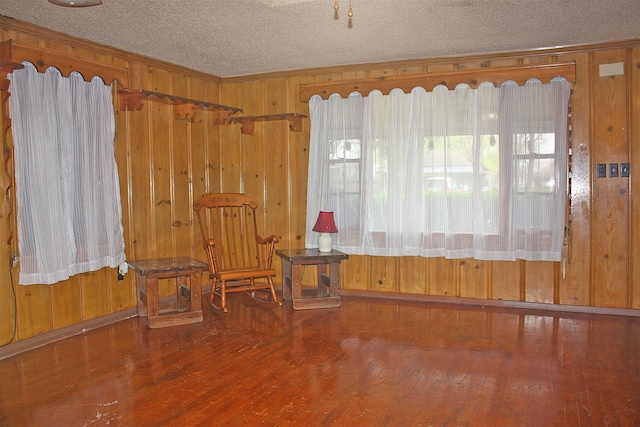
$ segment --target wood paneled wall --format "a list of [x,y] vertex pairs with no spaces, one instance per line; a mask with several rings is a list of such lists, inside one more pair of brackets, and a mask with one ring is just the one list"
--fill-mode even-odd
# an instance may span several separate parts
[[[224,79],[76,39],[0,16],[0,42],[9,39],[128,68],[131,89],[142,89],[242,108],[244,115],[291,113],[308,114],[308,104],[299,101],[299,85],[305,83],[432,72],[468,68],[576,61],[577,80],[572,97],[573,196],[571,200],[573,251],[564,276],[559,262],[494,262],[437,258],[353,256],[343,264],[342,287],[346,289],[556,304],[640,309],[640,269],[632,266],[640,264],[640,215],[632,185],[640,167],[640,42],[634,41],[570,49],[480,56],[339,67]],[[243,192],[255,196],[261,205],[260,224],[264,233],[281,236],[279,247],[304,247],[309,136],[309,121],[305,118],[302,132],[290,132],[287,121],[256,122],[254,135],[241,134],[239,124],[216,125],[213,114],[198,108],[193,119],[175,119],[171,105],[146,100],[142,111],[119,111],[116,93],[116,159],[119,167],[127,259],[187,255],[206,260],[190,205],[201,193],[218,191]],[[116,271],[108,268],[76,276],[56,285],[17,286],[18,266],[0,275],[0,345],[12,337],[14,310],[12,287],[16,289],[17,327],[16,341],[134,307],[134,276],[130,274],[118,282]],[[4,154],[0,180],[4,197],[0,209],[0,265],[8,265],[9,258],[17,252],[10,133],[5,91],[1,92]],[[632,178],[595,178],[596,163],[631,163]],[[625,74],[616,78],[599,78],[599,64],[624,62]],[[172,283],[162,283],[163,295],[172,293]]]

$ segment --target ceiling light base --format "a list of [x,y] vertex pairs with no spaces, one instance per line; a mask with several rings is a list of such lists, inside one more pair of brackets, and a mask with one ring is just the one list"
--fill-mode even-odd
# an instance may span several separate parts
[[51,3],[59,6],[72,7],[87,7],[101,5],[103,1],[99,0],[47,0]]

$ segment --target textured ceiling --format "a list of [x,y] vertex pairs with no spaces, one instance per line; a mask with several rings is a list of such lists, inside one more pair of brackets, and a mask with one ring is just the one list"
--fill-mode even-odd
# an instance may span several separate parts
[[640,38],[640,0],[350,0],[354,13],[350,26],[347,14],[349,0],[341,0],[338,16],[334,16],[333,0],[104,0],[100,7],[70,8],[52,5],[46,0],[0,0],[0,14],[103,44],[223,77],[338,65],[544,48]]

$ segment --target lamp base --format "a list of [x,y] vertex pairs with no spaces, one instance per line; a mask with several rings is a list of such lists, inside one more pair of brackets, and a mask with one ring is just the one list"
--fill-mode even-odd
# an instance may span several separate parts
[[332,238],[330,234],[331,233],[321,233],[318,240],[318,248],[320,252],[331,252],[332,250]]

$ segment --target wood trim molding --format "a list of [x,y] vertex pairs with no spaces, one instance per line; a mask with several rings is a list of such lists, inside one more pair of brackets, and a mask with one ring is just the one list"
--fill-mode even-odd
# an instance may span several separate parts
[[77,335],[117,322],[137,316],[136,307],[132,308],[79,323],[21,340],[12,343],[0,348],[0,360],[65,339]]
[[300,100],[307,103],[312,96],[318,95],[325,99],[335,93],[345,98],[352,92],[358,92],[366,97],[372,90],[378,90],[386,95],[392,90],[398,88],[407,93],[416,87],[422,87],[429,92],[439,85],[444,85],[451,91],[459,84],[467,84],[474,88],[484,82],[490,82],[498,86],[510,80],[522,85],[532,78],[538,79],[545,83],[558,76],[564,77],[574,84],[576,80],[575,62],[561,63],[473,69],[463,69],[434,73],[348,80],[304,84],[300,84]]
[[339,293],[341,297],[356,297],[376,299],[385,299],[415,302],[423,302],[443,304],[453,304],[480,307],[504,308],[567,313],[576,313],[606,315],[617,315],[635,317],[640,318],[640,309],[611,308],[591,306],[539,303],[518,301],[496,300],[492,300],[476,298],[454,297],[429,295],[357,290],[340,289]]
[[[128,309],[102,316],[48,332],[21,340],[10,343],[0,347],[0,360],[1,360],[50,344],[106,326],[121,321],[135,317],[138,317],[137,308],[133,307]],[[203,295],[210,292],[212,285],[206,285],[202,287]],[[161,298],[161,302],[175,300],[175,295]]]
[[58,71],[67,78],[73,70],[79,72],[87,82],[95,76],[100,77],[107,86],[116,81],[123,87],[128,87],[129,81],[127,69],[47,49],[24,44],[11,40],[0,42],[0,84],[4,89],[7,84],[7,75],[16,69],[23,68],[22,62],[26,61],[32,64],[41,72],[45,72],[48,67],[55,67]]
[[273,72],[220,78],[221,83],[241,83],[247,81],[277,79],[296,77],[306,77],[310,75],[328,75],[346,73],[366,73],[370,71],[396,68],[400,69],[421,67],[428,68],[432,66],[456,65],[479,61],[483,64],[490,64],[494,61],[516,59],[520,60],[553,56],[572,55],[578,53],[593,52],[614,49],[633,49],[640,46],[640,38],[592,44],[583,44],[515,51],[433,57],[365,63],[348,64]]

